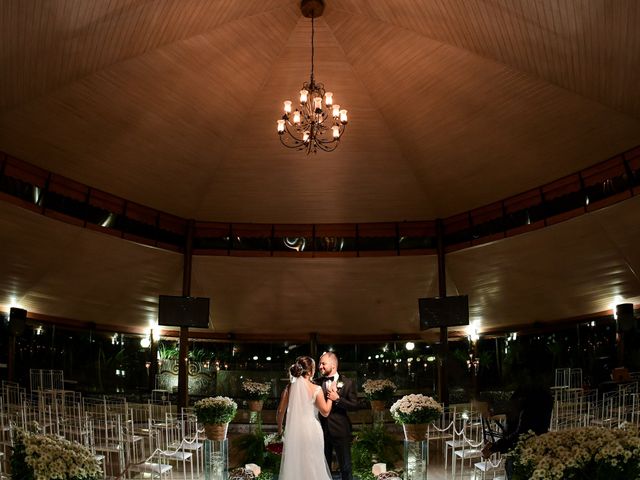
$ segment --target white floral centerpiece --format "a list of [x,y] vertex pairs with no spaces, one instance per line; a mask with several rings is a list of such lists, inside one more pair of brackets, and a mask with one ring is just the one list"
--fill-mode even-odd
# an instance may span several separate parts
[[390,401],[397,388],[397,386],[391,381],[387,379],[373,380],[369,379],[364,382],[362,386],[366,396],[369,400],[384,401]]
[[11,462],[13,478],[25,480],[94,480],[102,477],[101,466],[88,448],[76,442],[72,442],[60,437],[47,434],[31,433],[18,430]]
[[637,428],[609,429],[598,427],[585,427],[581,428],[550,432],[539,436],[529,435],[522,437],[513,451],[508,455],[514,458],[514,480],[534,479],[543,480],[569,479],[610,480],[640,479],[640,436]]
[[197,401],[194,405],[194,409],[198,422],[205,424],[215,424],[228,423],[234,418],[237,411],[237,405],[231,398],[220,396],[215,397],[210,397]]
[[390,409],[391,414],[395,421],[400,424],[423,424],[431,422],[437,419],[443,413],[443,407],[435,400],[431,397],[420,394],[411,394],[403,397],[394,403]]
[[269,382],[263,383],[253,381],[249,379],[244,379],[242,385],[242,389],[248,399],[253,400],[262,400],[266,399],[269,394],[271,390],[271,385]]
[[210,397],[197,401],[194,405],[194,409],[198,422],[204,425],[205,436],[210,440],[217,441],[221,441],[225,439],[227,435],[228,423],[235,417],[237,410],[237,405],[231,398],[220,396],[215,397]]

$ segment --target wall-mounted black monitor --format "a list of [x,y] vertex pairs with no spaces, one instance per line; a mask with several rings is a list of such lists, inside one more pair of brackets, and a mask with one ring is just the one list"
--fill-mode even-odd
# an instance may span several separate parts
[[418,299],[419,306],[420,326],[420,330],[425,330],[430,328],[443,327],[464,326],[469,324],[469,307],[467,294],[462,296],[423,298]]
[[158,324],[162,326],[170,326],[204,328],[209,328],[209,315],[210,299],[201,297],[175,296],[159,295]]

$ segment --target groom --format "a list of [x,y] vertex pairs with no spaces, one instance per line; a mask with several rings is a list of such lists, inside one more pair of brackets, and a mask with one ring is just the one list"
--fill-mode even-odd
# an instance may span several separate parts
[[327,463],[331,468],[333,450],[335,450],[341,474],[342,480],[352,480],[351,453],[352,427],[351,422],[347,414],[347,410],[354,410],[357,406],[357,397],[356,386],[353,380],[344,377],[337,372],[338,362],[337,356],[332,352],[325,352],[319,359],[319,370],[322,375],[317,381],[327,398],[331,399],[333,403],[330,413],[327,417],[319,416],[324,435],[324,446]]

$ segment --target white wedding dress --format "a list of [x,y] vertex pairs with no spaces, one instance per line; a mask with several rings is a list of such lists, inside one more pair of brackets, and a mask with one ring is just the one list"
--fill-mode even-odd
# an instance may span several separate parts
[[316,396],[322,393],[321,387],[317,386],[311,395],[304,379],[300,378],[293,382],[290,387],[283,443],[283,456],[278,480],[331,480],[331,475],[324,454],[324,440],[322,428],[318,418],[318,411],[315,405]]

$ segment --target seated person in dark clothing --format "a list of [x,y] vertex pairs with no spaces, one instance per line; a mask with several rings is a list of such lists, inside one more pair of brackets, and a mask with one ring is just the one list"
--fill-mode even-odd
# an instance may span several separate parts
[[[494,443],[487,443],[483,449],[483,455],[486,459],[494,452],[506,453],[515,447],[521,435],[531,430],[537,435],[548,432],[550,425],[553,406],[553,399],[548,388],[537,386],[523,386],[515,390],[511,398],[511,407],[507,416],[507,423],[504,435]],[[505,466],[508,480],[512,477],[513,463],[512,459],[507,459]]]

